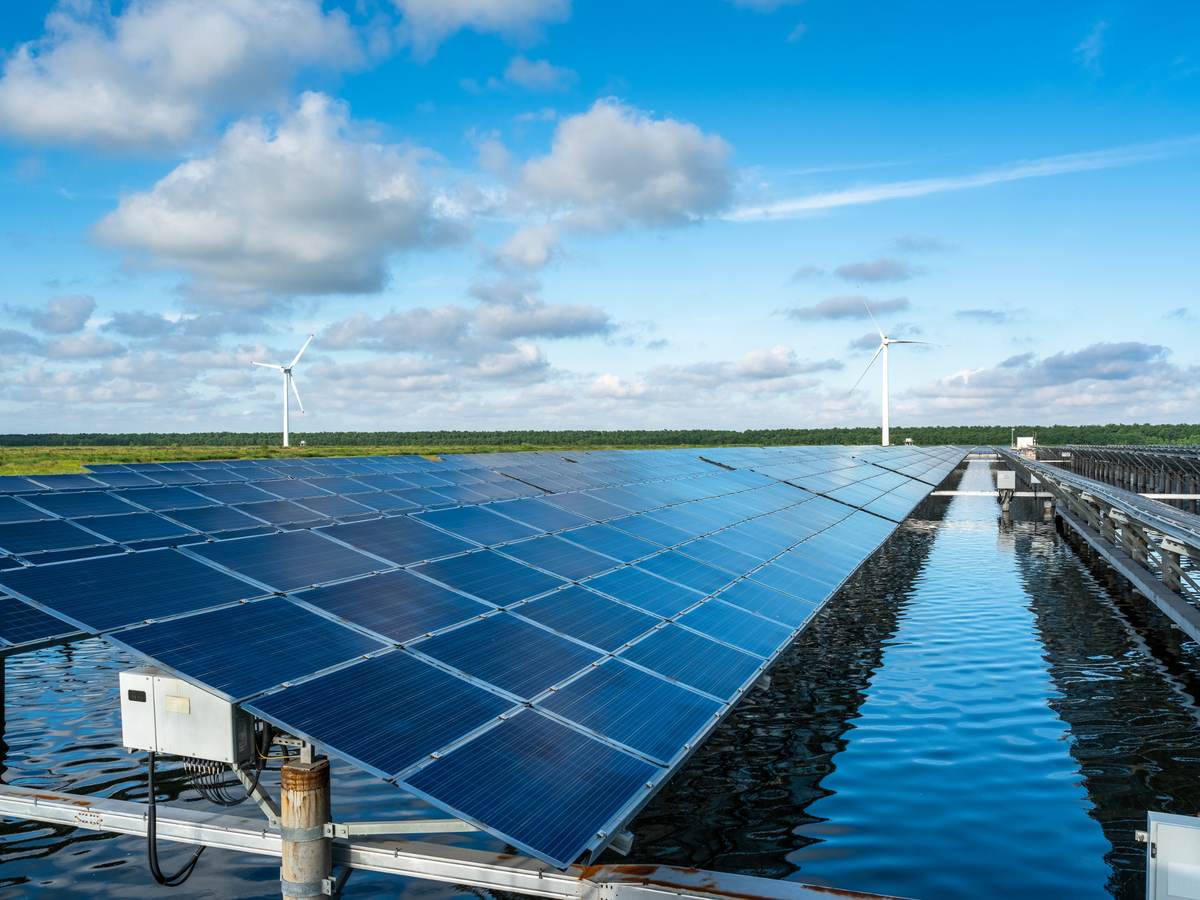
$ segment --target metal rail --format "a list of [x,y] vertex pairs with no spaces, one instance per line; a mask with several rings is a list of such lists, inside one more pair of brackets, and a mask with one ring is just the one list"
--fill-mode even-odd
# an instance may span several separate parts
[[[483,889],[567,900],[661,900],[668,897],[688,897],[718,900],[761,898],[768,900],[826,900],[831,896],[874,899],[882,896],[765,878],[659,865],[575,865],[562,872],[528,857],[467,849],[415,841],[333,841],[333,861],[335,865]],[[0,815],[95,831],[138,836],[146,836],[146,805],[138,803],[0,785]],[[278,832],[267,829],[262,821],[159,804],[157,815],[157,838],[279,858],[283,839]]]
[[1057,503],[1056,515],[1134,586],[1142,594],[1192,639],[1200,642],[1200,587],[1182,562],[1200,560],[1200,517],[1118,488],[1000,449],[1001,454],[1031,485],[1035,483]]

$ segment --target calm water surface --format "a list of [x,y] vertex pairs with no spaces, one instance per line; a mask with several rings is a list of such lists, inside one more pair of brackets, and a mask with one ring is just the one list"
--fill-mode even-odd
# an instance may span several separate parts
[[[633,824],[636,858],[920,897],[1141,897],[1141,853],[1132,836],[1148,808],[1191,814],[1200,809],[1200,720],[1194,700],[1200,693],[1200,654],[1118,588],[1097,580],[1029,503],[1003,523],[992,498],[928,500],[775,667],[769,688],[756,690]],[[120,747],[115,674],[133,662],[99,640],[16,657],[7,662],[8,722],[0,752],[0,771],[9,783],[145,800],[144,764]],[[142,841],[24,823],[0,823],[0,896],[165,896],[145,872]],[[179,897],[277,897],[278,868],[255,858],[209,850]],[[335,767],[334,815],[356,819],[429,815],[428,808],[350,767]],[[466,891],[356,872],[348,885],[351,896],[467,897]],[[989,487],[987,463],[973,462],[964,470],[963,489]],[[161,798],[204,806],[167,773]],[[445,836],[442,841],[483,846],[480,836]],[[164,843],[165,868],[186,851]]]

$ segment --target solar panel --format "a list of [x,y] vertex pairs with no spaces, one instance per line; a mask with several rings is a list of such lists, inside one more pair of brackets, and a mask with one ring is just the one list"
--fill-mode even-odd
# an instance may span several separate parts
[[393,777],[514,708],[514,703],[400,651],[375,657],[263,697],[248,706],[251,711],[320,745],[338,746],[340,754],[381,777]]
[[46,493],[28,498],[30,502],[47,511],[61,517],[70,518],[128,513],[135,511],[135,508],[124,502],[116,496],[100,491]]
[[274,525],[290,525],[304,523],[321,524],[328,521],[326,517],[293,501],[281,500],[269,500],[267,501],[243,504],[233,508]]
[[255,487],[285,499],[297,499],[322,496],[333,496],[331,492],[299,479],[274,479],[256,482]]
[[816,602],[802,600],[779,592],[748,579],[735,582],[716,596],[723,601],[795,628],[800,626],[810,618],[817,606]]
[[0,524],[0,548],[12,554],[19,555],[42,551],[82,547],[106,543],[106,539],[83,530],[64,520],[43,520],[40,521]]
[[11,494],[28,493],[43,490],[41,486],[35,483],[28,478],[21,476],[0,476],[0,493],[5,494]]
[[733,580],[729,573],[705,565],[675,551],[666,551],[640,561],[637,567],[679,583],[705,594],[715,592]]
[[718,600],[711,599],[678,618],[678,623],[714,638],[765,658],[770,657],[790,640],[794,629]]
[[200,545],[189,550],[205,558],[278,591],[288,591],[362,575],[380,568],[379,562],[310,531],[294,531]]
[[160,538],[183,537],[193,534],[191,530],[169,521],[153,512],[135,512],[127,514],[80,519],[75,523],[110,540],[122,543]]
[[117,555],[50,566],[40,566],[0,573],[0,583],[7,591],[30,599],[71,619],[89,631],[101,631],[153,618],[158,618],[232,602],[263,594],[260,589],[224,574],[171,549]]
[[196,679],[234,700],[249,697],[293,679],[300,678],[386,647],[383,643],[309,611],[280,597],[237,605],[122,631],[119,642],[190,678]]
[[118,492],[117,495],[130,502],[152,510],[166,510],[215,506],[215,502],[181,487],[162,487],[164,488],[132,489]]
[[19,600],[10,597],[0,596],[0,642],[12,645],[22,645],[72,633],[79,630],[75,627]]
[[274,496],[252,485],[244,483],[229,483],[227,484],[203,484],[195,486],[191,490],[200,495],[225,504],[240,504],[276,500]]
[[623,562],[631,562],[659,551],[659,547],[655,544],[645,541],[605,524],[597,524],[561,533],[560,537],[598,553],[606,555]]
[[408,565],[470,550],[474,546],[463,540],[407,517],[396,517],[387,519],[329,526],[319,530],[324,534],[399,565]]
[[25,521],[31,521],[51,518],[49,513],[21,501],[12,496],[0,495],[0,524]]
[[605,830],[633,797],[650,794],[648,785],[660,770],[653,765],[531,711],[523,711],[507,719],[483,737],[472,740],[404,779],[403,785],[469,821],[487,824],[488,830],[518,847],[564,868],[584,852],[609,838]]
[[414,517],[485,546],[516,540],[539,533],[537,530],[505,518],[481,507],[459,507],[414,514]]
[[193,509],[175,510],[169,513],[170,518],[200,532],[212,533],[262,527],[263,522],[231,507],[217,506]]
[[762,660],[748,653],[734,649],[674,625],[668,625],[653,632],[621,652],[620,656],[670,678],[724,700],[729,700],[756,674],[763,664]]
[[611,558],[600,555],[553,536],[504,545],[502,552],[532,566],[540,568],[567,579],[578,580],[616,567],[619,563]]
[[611,652],[652,629],[662,621],[657,617],[614,601],[578,586],[572,585],[564,589],[512,608],[512,612],[533,620],[551,629]]
[[687,749],[700,732],[711,725],[722,709],[723,705],[701,694],[645,672],[617,660],[608,660],[539,702],[539,706],[666,764],[680,751]]
[[531,698],[589,665],[599,657],[598,653],[505,613],[500,613],[413,644],[413,649],[436,659],[482,681],[489,683],[518,697]]
[[667,617],[673,616],[700,601],[704,595],[690,589],[665,580],[634,566],[627,566],[585,582],[588,587],[657,615]]
[[494,608],[402,570],[398,570],[314,589],[296,595],[297,599],[401,643],[480,615]]
[[361,503],[354,501],[373,496],[373,494],[356,494],[354,500],[339,496],[308,498],[300,501],[300,505],[322,515],[336,518],[353,516],[374,515],[375,511]]
[[103,487],[101,483],[87,475],[75,474],[57,474],[53,475],[38,475],[30,476],[30,480],[45,488],[53,490],[80,489],[97,489]]
[[513,519],[534,529],[549,532],[589,524],[591,520],[587,518],[538,499],[528,498],[497,503],[486,508],[489,510]]
[[487,602],[502,606],[532,597],[561,586],[564,582],[560,579],[511,560],[489,549],[424,564],[415,570],[450,587],[463,591]]

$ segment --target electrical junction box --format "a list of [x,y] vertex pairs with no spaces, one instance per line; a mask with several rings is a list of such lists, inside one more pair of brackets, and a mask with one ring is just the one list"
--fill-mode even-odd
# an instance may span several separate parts
[[1036,438],[1033,436],[1018,436],[1016,439],[1016,449],[1033,449],[1036,445]]
[[253,761],[253,718],[230,702],[210,692],[152,668],[144,667],[119,673],[123,745],[129,748],[151,751],[161,754],[226,763],[249,763]]
[[997,490],[1016,490],[1016,473],[1012,470],[997,470],[996,477]]

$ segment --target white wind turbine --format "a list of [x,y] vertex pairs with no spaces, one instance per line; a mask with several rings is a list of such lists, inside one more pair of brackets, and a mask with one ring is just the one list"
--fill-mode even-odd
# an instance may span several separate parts
[[285,365],[270,364],[252,361],[252,365],[277,370],[283,374],[283,418],[282,447],[289,447],[289,421],[290,405],[289,390],[294,394],[301,413],[304,414],[304,408],[293,378],[293,369],[300,359],[315,336],[311,333],[301,348],[289,364]]
[[888,338],[883,332],[864,298],[863,302],[880,338],[880,343],[869,363],[851,389],[851,393],[864,378],[877,358],[882,354],[882,446],[890,446],[889,409],[890,402],[889,393],[889,346],[896,344],[926,344],[930,342]]

